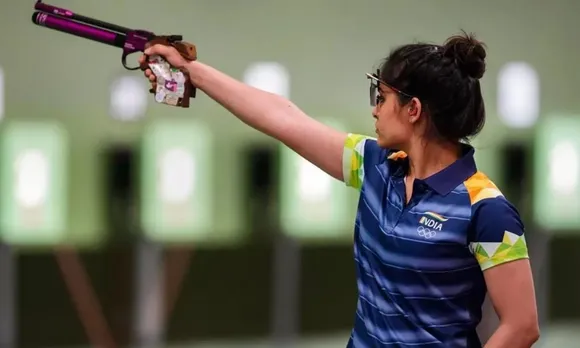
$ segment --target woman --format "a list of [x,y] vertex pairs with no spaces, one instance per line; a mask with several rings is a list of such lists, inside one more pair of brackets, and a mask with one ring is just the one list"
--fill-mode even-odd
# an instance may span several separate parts
[[[413,44],[402,46],[393,51],[376,74],[366,74],[371,82],[371,98],[377,138],[343,133],[328,127],[309,117],[288,100],[243,84],[200,62],[187,62],[172,48],[161,46],[150,47],[145,54],[164,56],[171,64],[188,72],[192,83],[248,125],[279,140],[335,178],[360,191],[354,246],[359,296],[354,325],[348,347],[482,347],[475,329],[481,319],[481,307],[487,290],[500,320],[500,325],[484,347],[530,347],[539,337],[534,289],[522,223],[518,213],[489,179],[475,167],[473,148],[465,141],[477,134],[484,126],[485,114],[479,79],[485,74],[485,47],[471,35],[450,37],[443,45]],[[156,78],[147,70],[145,74],[152,82]]]

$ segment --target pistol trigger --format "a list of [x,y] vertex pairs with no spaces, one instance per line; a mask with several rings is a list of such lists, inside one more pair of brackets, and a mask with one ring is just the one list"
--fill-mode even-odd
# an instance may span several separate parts
[[140,69],[140,67],[139,66],[135,67],[129,67],[127,64],[127,56],[131,53],[123,52],[122,57],[122,64],[125,69],[132,71]]

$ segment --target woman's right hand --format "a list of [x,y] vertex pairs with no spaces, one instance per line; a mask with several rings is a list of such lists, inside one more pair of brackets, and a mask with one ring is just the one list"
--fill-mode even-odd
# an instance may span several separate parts
[[[143,55],[139,59],[139,64],[143,67],[147,66],[147,61],[148,57],[156,55],[161,56],[172,66],[179,69],[184,70],[188,62],[185,58],[182,57],[176,49],[170,46],[156,44],[149,47],[145,50]],[[150,68],[144,68],[144,75],[148,78],[152,85],[153,90],[157,89],[156,88],[156,77],[153,73]]]

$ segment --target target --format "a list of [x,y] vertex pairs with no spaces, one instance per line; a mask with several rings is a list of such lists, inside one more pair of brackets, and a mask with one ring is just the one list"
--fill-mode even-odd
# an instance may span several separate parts
[[534,218],[539,225],[552,230],[571,230],[580,228],[580,176],[580,138],[577,133],[580,128],[580,119],[577,115],[569,116],[563,116],[551,115],[542,120],[538,128],[536,142],[534,176],[535,181],[534,194]]
[[201,124],[193,121],[162,120],[153,122],[148,126],[143,139],[141,177],[141,221],[144,233],[152,240],[163,242],[176,242],[199,241],[212,237],[213,217],[213,204],[211,163],[211,132]]
[[[281,210],[281,222],[284,232],[294,237],[308,241],[325,240],[341,240],[350,238],[352,234],[354,215],[356,209],[354,195],[355,191],[348,188],[340,181],[335,179],[287,147],[281,145],[281,194],[280,198]],[[324,120],[324,123],[338,129],[344,128],[339,122],[332,120]]]
[[20,122],[8,124],[2,136],[2,149],[0,189],[3,193],[1,209],[1,235],[3,240],[12,244],[37,245],[55,244],[67,242],[66,228],[67,214],[67,139],[65,130],[57,123],[34,123]]

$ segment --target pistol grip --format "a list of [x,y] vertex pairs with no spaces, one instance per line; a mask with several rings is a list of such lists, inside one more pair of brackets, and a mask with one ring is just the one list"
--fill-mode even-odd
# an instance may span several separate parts
[[[180,54],[183,58],[189,61],[193,61],[197,60],[197,53],[196,46],[190,43],[179,41],[181,42],[176,42],[171,44]],[[196,98],[196,87],[189,82],[184,94],[183,107],[189,107],[189,98]],[[183,72],[186,74],[188,72]]]
[[176,42],[171,44],[180,54],[182,57],[189,61],[193,61],[197,60],[197,53],[196,46],[193,44],[185,42]]
[[[193,61],[197,59],[197,53],[196,46],[192,44],[180,41],[173,41],[170,36],[157,36],[147,44],[149,45],[159,44],[174,47],[182,57],[189,61]],[[196,87],[192,85],[189,79],[188,72],[183,69],[179,70],[187,77],[187,81],[184,85],[182,97],[177,100],[179,101],[170,103],[170,105],[188,108],[190,103],[190,98],[196,98]],[[147,61],[142,68],[150,68],[150,60],[147,56]],[[158,91],[151,89],[150,92],[158,96]]]

